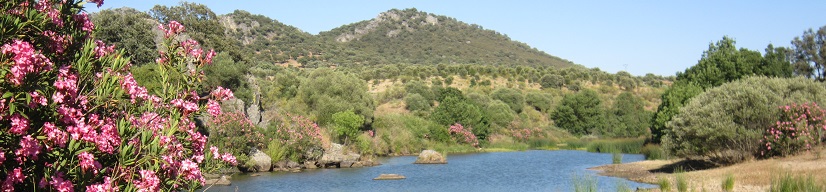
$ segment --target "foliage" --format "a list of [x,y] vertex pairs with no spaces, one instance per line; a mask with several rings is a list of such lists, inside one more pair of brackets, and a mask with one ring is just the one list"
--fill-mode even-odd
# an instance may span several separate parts
[[765,145],[760,147],[760,154],[770,156],[777,155],[784,156],[796,154],[805,150],[807,151],[811,150],[813,146],[816,146],[826,139],[826,122],[824,122],[824,110],[819,107],[816,103],[805,103],[799,105],[793,102],[793,104],[779,107],[781,111],[779,120],[775,124],[770,126],[764,133],[760,143]]
[[567,130],[574,135],[586,135],[596,133],[602,129],[604,123],[603,114],[603,110],[601,105],[601,101],[594,91],[587,89],[578,93],[565,96],[551,117],[555,121],[556,126]]
[[250,150],[254,149],[263,148],[267,143],[265,140],[265,135],[255,126],[247,118],[242,112],[224,112],[217,116],[210,118],[210,125],[208,128],[209,135],[210,137],[209,144],[228,151],[232,154],[236,156],[243,154],[248,154]]
[[728,192],[729,192],[733,191],[735,183],[735,179],[733,174],[728,174],[723,181],[721,185],[722,190]]
[[564,84],[565,80],[564,79],[561,75],[552,74],[548,74],[543,76],[540,80],[540,84],[543,88],[548,89],[557,89],[561,88]]
[[488,106],[484,108],[484,113],[492,129],[499,129],[507,127],[517,116],[514,112],[510,110],[509,106],[503,102],[498,100],[496,100],[488,104]]
[[656,144],[645,144],[640,150],[641,153],[645,156],[646,160],[665,160],[669,159],[667,152],[667,151],[660,146]]
[[415,93],[411,94],[408,94],[405,98],[406,108],[411,111],[426,111],[430,110],[430,106],[429,102],[426,98],[419,94]]
[[612,163],[615,164],[621,164],[622,162],[622,153],[616,150],[615,149],[612,153]]
[[449,131],[449,132],[457,142],[469,144],[475,147],[479,147],[479,142],[475,134],[472,132],[472,128],[470,127],[465,128],[465,127],[458,123],[455,124],[450,126]]
[[826,91],[822,84],[802,78],[792,78],[788,79],[760,77],[751,77],[710,89],[694,98],[666,125],[670,131],[663,140],[663,145],[680,157],[693,156],[705,156],[718,163],[731,163],[740,161],[758,154],[760,141],[766,128],[775,123],[781,114],[775,107],[794,103],[823,102]]
[[[290,157],[293,161],[304,160],[315,160],[321,156],[321,128],[315,123],[306,117],[289,114],[276,114],[269,126],[265,131],[266,137],[270,139],[269,143],[265,152],[271,157],[273,162],[277,162],[283,159],[283,157]],[[271,155],[283,156],[279,160]]]
[[341,141],[349,141],[349,137],[355,139],[357,134],[359,133],[359,130],[364,121],[363,117],[356,114],[352,111],[347,111],[339,112],[332,115],[332,119],[334,128],[334,134],[339,137],[343,137]]
[[607,122],[604,129],[600,131],[601,135],[612,137],[636,137],[641,136],[647,133],[647,131],[652,114],[644,109],[645,105],[644,101],[640,98],[635,96],[629,92],[623,92],[616,97],[614,105],[612,109],[608,110],[605,118]]
[[510,107],[510,109],[517,113],[521,113],[522,109],[525,105],[525,98],[520,91],[514,89],[504,88],[500,88],[491,93],[491,98],[502,101]]
[[249,71],[249,65],[245,62],[234,62],[228,53],[222,52],[215,56],[213,60],[213,65],[206,66],[204,69],[205,78],[202,87],[208,89],[216,87],[224,87],[233,90],[240,90],[234,92],[236,97],[245,101],[252,101],[252,94],[246,79],[245,76]]
[[598,187],[597,186],[597,180],[593,176],[585,175],[580,176],[574,175],[573,177],[574,191],[577,192],[596,192]]
[[688,190],[688,182],[687,182],[685,177],[684,172],[681,167],[678,167],[675,174],[675,178],[678,192],[687,192]]
[[328,68],[317,69],[310,73],[306,81],[301,83],[299,87],[297,97],[301,98],[304,103],[311,111],[318,123],[323,125],[332,123],[332,114],[350,110],[364,119],[364,124],[371,124],[372,122],[375,105],[372,98],[367,91],[366,82],[363,81],[353,76],[338,72]]
[[588,152],[610,153],[615,152],[637,154],[641,153],[641,148],[643,148],[643,144],[645,143],[645,139],[637,138],[625,138],[623,139],[602,139],[589,142],[586,147]]
[[444,126],[452,125],[457,123],[469,126],[470,127],[474,127],[474,133],[480,140],[484,140],[486,138],[489,131],[487,121],[482,113],[482,111],[478,106],[474,105],[463,99],[451,96],[446,98],[438,107],[434,109],[434,112],[430,115],[430,119]]
[[804,76],[821,81],[826,80],[826,54],[824,54],[824,44],[826,44],[826,26],[824,26],[815,31],[809,29],[803,33],[803,35],[799,37],[795,37],[792,41],[794,58],[794,70],[795,74]]
[[220,22],[217,15],[210,9],[206,6],[201,4],[182,1],[178,6],[170,6],[156,5],[149,11],[149,15],[161,23],[166,23],[171,21],[175,21],[179,22],[183,25],[188,27],[187,35],[199,42],[203,42],[203,46],[213,48],[219,52],[226,52],[230,54],[234,61],[248,60],[248,53],[242,51],[225,33],[225,27]]
[[[6,177],[1,189],[5,191],[107,191],[120,190],[169,191],[194,190],[205,184],[201,169],[210,170],[203,158],[210,157],[234,165],[235,159],[230,153],[219,154],[217,149],[210,147],[210,155],[206,155],[207,138],[195,124],[195,117],[206,111],[213,116],[222,113],[216,101],[232,97],[231,91],[222,88],[202,96],[196,92],[202,67],[210,63],[214,53],[192,47],[196,42],[174,40],[184,27],[173,21],[160,29],[170,38],[164,39],[165,53],[160,54],[158,69],[164,88],[155,95],[137,84],[129,71],[130,61],[123,57],[123,51],[116,52],[113,47],[93,38],[94,25],[83,10],[83,1],[24,1],[12,0],[0,3],[0,45],[0,91],[0,116],[3,120],[0,135],[0,174]],[[172,82],[170,75],[179,75],[180,82]],[[193,66],[191,70],[185,70],[187,65]]]
[[682,107],[687,104],[690,99],[703,92],[703,89],[695,84],[678,82],[668,89],[662,94],[662,102],[653,116],[651,124],[652,141],[659,143],[668,131],[665,126],[667,122],[671,121],[674,116],[677,115]]
[[776,177],[772,179],[771,186],[769,190],[771,192],[819,192],[826,191],[826,186],[821,182],[816,181],[812,175],[802,176],[795,176],[787,173]]
[[98,39],[106,43],[113,44],[125,50],[125,56],[129,57],[132,62],[139,65],[153,63],[158,56],[155,40],[155,33],[151,30],[156,27],[148,14],[139,11],[132,8],[123,8],[115,9],[105,9],[91,15],[92,21],[97,25],[95,36]]
[[667,191],[671,191],[672,188],[670,180],[664,177],[660,177],[658,180],[657,184],[659,187],[660,191],[664,191],[663,192]]
[[549,112],[550,109],[553,104],[552,97],[553,97],[551,94],[538,92],[528,92],[526,95],[525,100],[527,105],[533,107],[538,111],[545,112],[545,113]]

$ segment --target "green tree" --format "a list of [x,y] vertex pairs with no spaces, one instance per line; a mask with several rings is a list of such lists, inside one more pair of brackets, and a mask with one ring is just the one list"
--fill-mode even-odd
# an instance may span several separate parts
[[499,100],[507,104],[510,108],[512,110],[517,113],[521,113],[522,109],[525,105],[525,98],[520,91],[514,89],[506,88],[499,88],[492,93],[491,96],[494,99]]
[[794,58],[795,74],[809,77],[821,81],[826,80],[826,47],[826,26],[824,26],[815,31],[809,29],[803,33],[803,35],[799,37],[795,37],[791,42],[794,47]]
[[328,68],[314,69],[305,80],[307,82],[302,82],[298,90],[297,97],[300,98],[320,124],[324,125],[332,123],[332,114],[343,111],[351,110],[355,113],[363,117],[365,125],[371,125],[375,108],[374,100],[367,91],[367,87],[365,82],[351,75],[341,73]]
[[509,105],[499,100],[495,100],[484,108],[485,115],[489,121],[490,125],[492,129],[498,129],[505,128],[518,116],[511,110]]
[[548,89],[552,88],[557,89],[561,88],[564,84],[564,79],[562,76],[554,74],[548,74],[543,76],[540,80],[540,85],[544,88]]
[[557,127],[568,130],[571,133],[575,135],[585,135],[597,133],[603,129],[604,120],[603,111],[600,99],[595,91],[588,89],[586,89],[575,94],[566,95],[562,100],[555,113],[553,113],[551,117]]
[[677,82],[664,92],[661,98],[662,102],[653,116],[651,122],[652,141],[656,142],[660,142],[662,137],[664,136],[667,131],[665,127],[666,123],[670,121],[674,115],[678,114],[681,108],[693,97],[703,92],[703,88],[693,83]]
[[205,79],[203,84],[203,88],[208,89],[213,89],[219,86],[239,91],[235,91],[235,96],[240,99],[245,101],[250,102],[252,98],[245,75],[248,73],[250,65],[245,62],[234,62],[228,53],[223,52],[214,57],[213,64],[204,67]]
[[635,96],[629,92],[623,92],[615,98],[615,102],[613,108],[607,112],[606,121],[607,121],[605,130],[603,135],[614,137],[637,137],[646,134],[647,131],[650,124],[651,112],[649,112],[644,109],[646,103],[640,98]]
[[140,65],[154,62],[158,55],[155,40],[155,33],[151,31],[156,27],[148,14],[139,11],[132,8],[125,7],[116,9],[104,9],[92,15],[92,19],[96,26],[96,38],[102,41],[116,45],[116,47],[124,49],[125,55],[129,57],[133,63]]
[[167,23],[171,21],[177,21],[186,27],[186,33],[195,40],[199,42],[205,47],[214,48],[216,52],[227,52],[232,56],[233,60],[238,61],[247,60],[248,55],[231,40],[225,34],[225,28],[220,22],[217,15],[213,11],[203,4],[181,1],[178,6],[173,6],[169,7],[161,5],[156,5],[148,12],[152,17],[162,23]]
[[551,94],[539,92],[528,92],[525,97],[526,103],[530,106],[534,107],[537,111],[545,112],[549,112],[551,108],[553,102],[552,99],[553,96]]
[[429,117],[434,121],[444,126],[448,126],[457,123],[467,126],[473,127],[473,132],[480,140],[484,140],[489,132],[489,126],[480,107],[472,104],[465,99],[464,99],[451,96],[444,99],[438,107],[437,106]]
[[405,98],[406,108],[411,111],[426,111],[430,110],[430,101],[429,101],[424,97],[417,93],[409,93]]
[[341,141],[348,142],[352,139],[356,138],[359,133],[360,128],[364,123],[364,118],[360,115],[355,114],[352,110],[345,111],[334,113],[332,117],[334,128],[334,133]]

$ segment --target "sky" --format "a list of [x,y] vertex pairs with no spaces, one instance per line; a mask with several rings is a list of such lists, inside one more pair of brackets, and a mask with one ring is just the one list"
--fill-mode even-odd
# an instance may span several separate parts
[[[263,15],[314,34],[344,25],[374,18],[380,13],[392,9],[416,8],[420,11],[452,17],[464,22],[478,25],[507,35],[513,40],[523,42],[545,52],[590,68],[596,67],[611,73],[623,70],[635,75],[654,74],[668,76],[695,65],[709,45],[727,36],[734,38],[740,47],[763,52],[769,43],[779,46],[791,46],[791,40],[811,28],[815,30],[826,25],[826,1],[791,1],[745,0],[717,1],[704,0],[694,1],[670,1],[648,0],[618,1],[560,1],[542,0],[530,1],[452,0],[448,1],[428,0],[411,1],[389,0],[372,0],[326,1],[312,0],[290,1],[252,0],[190,0],[196,3],[204,4],[217,14],[226,14],[238,10],[245,10],[251,13]],[[107,0],[101,8],[89,6],[86,11],[95,12],[101,9],[130,7],[146,12],[155,5],[175,6],[179,1],[143,0],[137,1]]]

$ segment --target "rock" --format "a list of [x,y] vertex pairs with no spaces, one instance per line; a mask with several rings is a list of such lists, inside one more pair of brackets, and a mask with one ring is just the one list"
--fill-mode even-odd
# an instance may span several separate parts
[[254,163],[253,167],[251,167],[247,170],[254,172],[263,172],[270,171],[272,167],[271,158],[263,152],[259,150],[255,149],[253,149],[253,150],[250,154],[250,158],[253,163]]
[[330,148],[324,151],[318,163],[325,165],[326,168],[332,166],[337,165],[345,161],[350,161],[354,162],[358,160],[361,156],[359,154],[351,152],[345,149],[343,145],[332,143]]
[[446,164],[447,162],[445,156],[440,153],[433,150],[423,150],[419,155],[417,159],[414,163],[415,164]]
[[259,173],[255,173],[250,175],[252,177],[262,176],[261,175],[263,174]]
[[229,179],[225,176],[221,176],[220,178],[214,179],[207,179],[206,181],[206,185],[220,185],[227,186],[231,185],[231,183]]
[[355,162],[349,167],[354,168],[360,168],[364,166],[364,164],[360,161],[356,162]]
[[319,167],[317,166],[315,161],[307,161],[305,162],[304,163],[304,167],[307,169],[316,169]]
[[348,168],[352,167],[352,165],[356,162],[352,161],[343,161],[340,163],[340,167],[343,168]]
[[374,180],[398,180],[405,179],[406,177],[402,175],[396,174],[380,174],[379,176],[373,179]]
[[299,169],[301,168],[301,164],[298,163],[293,161],[288,161],[286,165],[288,169]]

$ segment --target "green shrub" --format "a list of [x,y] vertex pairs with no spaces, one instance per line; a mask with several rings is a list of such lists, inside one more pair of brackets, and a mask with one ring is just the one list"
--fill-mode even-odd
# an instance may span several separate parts
[[283,145],[281,141],[277,140],[271,140],[267,146],[267,148],[264,152],[271,158],[273,164],[274,163],[287,159],[286,158],[290,152],[287,146]]
[[514,89],[506,88],[499,88],[492,93],[491,96],[494,99],[502,101],[510,107],[510,109],[517,113],[521,113],[522,109],[525,105],[525,98],[520,91]]
[[406,108],[411,111],[426,111],[430,110],[430,103],[426,98],[421,95],[414,93],[412,94],[408,94],[405,98]]
[[345,111],[336,113],[332,116],[334,128],[334,134],[345,142],[351,139],[355,139],[359,133],[359,129],[363,123],[364,120],[363,117],[356,114],[352,111]]
[[688,183],[685,178],[683,169],[680,167],[679,166],[675,172],[675,177],[677,188],[679,192],[687,192],[688,190]]
[[566,95],[551,117],[557,127],[568,130],[571,134],[578,135],[588,135],[602,130],[605,123],[603,113],[602,102],[596,93],[591,90],[584,90],[576,94]]
[[712,161],[720,163],[731,163],[741,161],[759,154],[759,143],[765,129],[774,124],[778,119],[780,112],[776,107],[794,103],[801,103],[814,102],[823,103],[826,90],[823,85],[812,80],[801,78],[792,78],[788,79],[760,77],[750,77],[713,88],[693,98],[666,126],[670,130],[664,139],[663,146],[675,152],[675,155],[683,157],[696,155],[709,157]]
[[488,122],[493,130],[505,128],[518,116],[514,112],[510,110],[509,106],[503,102],[498,100],[494,100],[484,109]]
[[787,173],[777,177],[773,178],[771,183],[770,192],[821,192],[826,191],[826,185],[822,182],[817,182],[811,175],[805,176],[795,176]]
[[671,191],[672,188],[670,180],[664,177],[660,177],[657,183],[659,186],[660,191],[664,192]]
[[626,139],[605,139],[592,141],[587,144],[587,149],[589,152],[610,153],[616,151],[622,153],[626,153],[637,154],[641,153],[641,149],[642,149],[645,142],[645,138],[630,138]]
[[297,96],[308,108],[319,124],[326,125],[332,123],[332,116],[334,113],[351,110],[360,116],[364,119],[364,124],[371,124],[373,119],[373,113],[375,109],[375,105],[372,96],[368,93],[366,83],[354,76],[335,71],[328,68],[320,68],[312,71],[305,80],[299,85]]
[[621,153],[616,150],[612,152],[612,163],[615,164],[620,164],[622,163],[622,159],[623,157],[622,153]]
[[527,104],[528,105],[534,108],[538,111],[544,112],[547,113],[551,108],[553,102],[552,99],[553,96],[551,94],[539,92],[528,92],[526,95],[525,100]]

